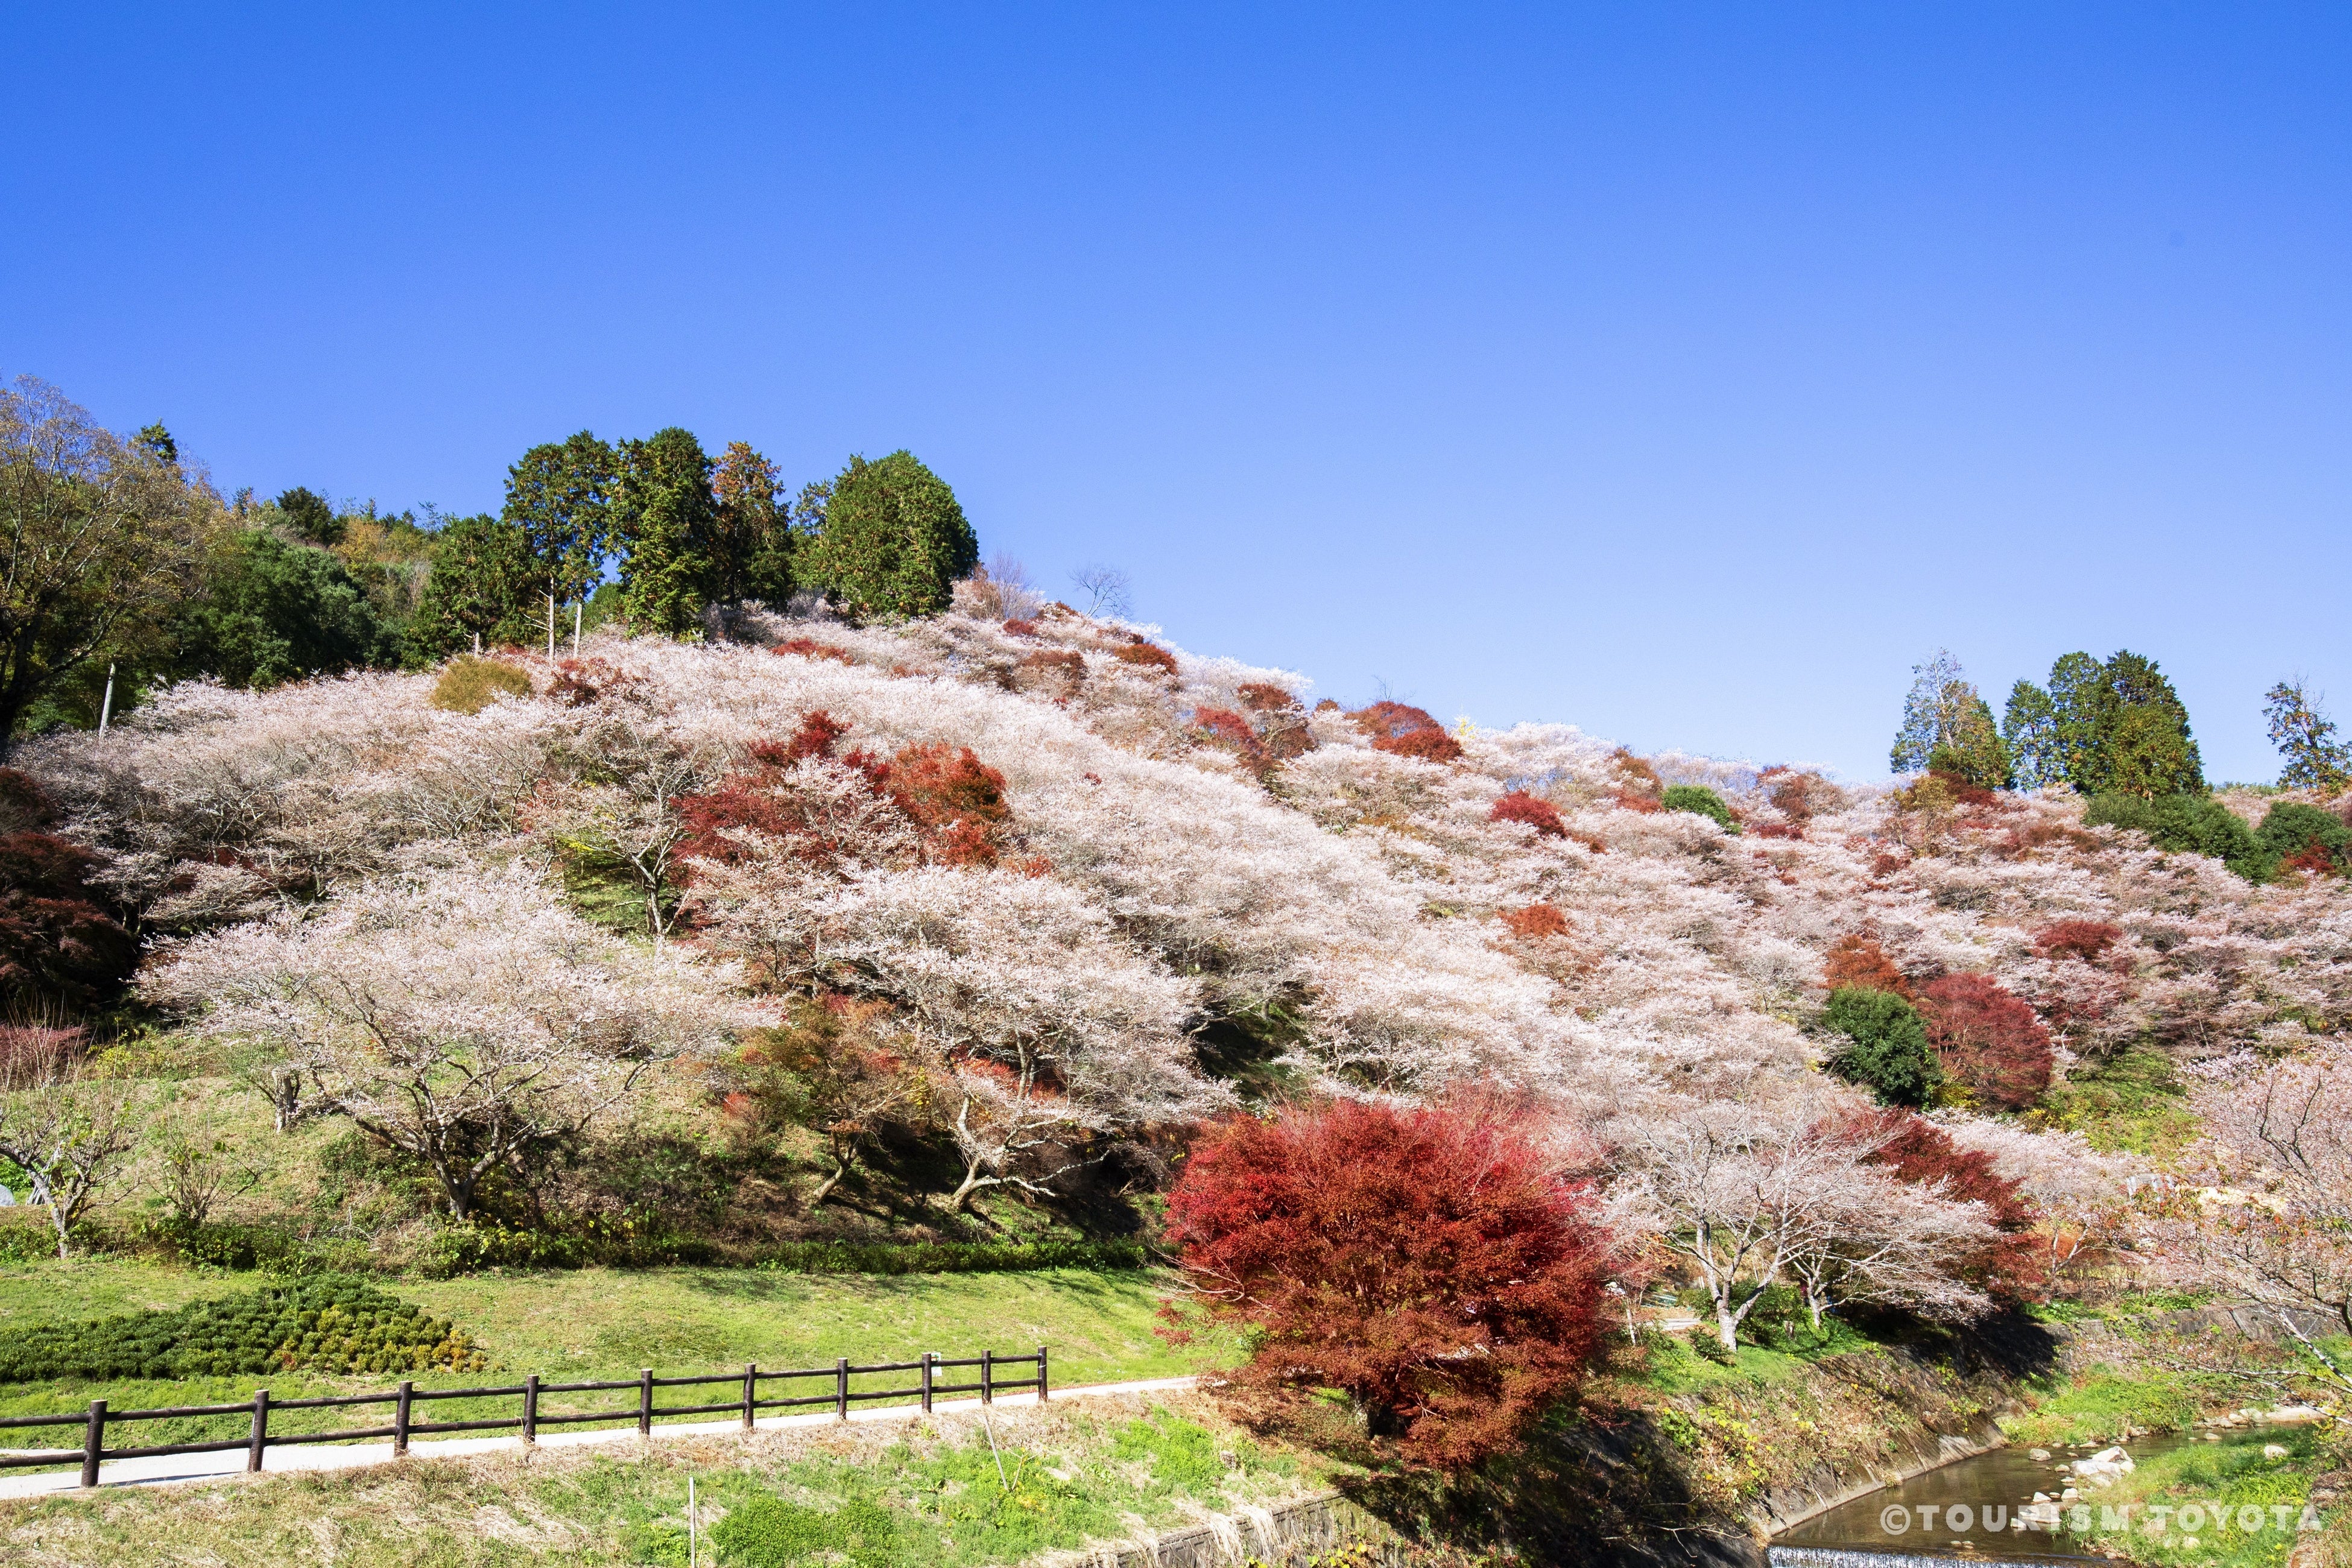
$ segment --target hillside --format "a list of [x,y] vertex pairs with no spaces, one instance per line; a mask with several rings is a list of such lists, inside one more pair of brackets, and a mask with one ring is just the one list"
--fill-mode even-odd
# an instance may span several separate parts
[[[486,1213],[544,1223],[565,1194],[533,1187],[532,1142],[614,1137],[662,1118],[734,1151],[735,1207],[755,1184],[776,1215],[806,1215],[824,1176],[885,1165],[939,1188],[920,1221],[1010,1188],[1062,1201],[1091,1183],[1137,1193],[1161,1179],[1174,1129],[1279,1088],[1424,1097],[1467,1085],[1544,1105],[1604,1175],[1618,1119],[1697,1101],[1770,1102],[1822,1092],[1824,963],[1894,965],[1895,990],[1979,973],[2030,1005],[2058,1046],[2059,1075],[2026,1118],[2143,1149],[2167,1137],[2167,1066],[2292,1039],[2346,1011],[2348,905],[2337,879],[2296,873],[2263,887],[2115,827],[2084,828],[2078,796],[1848,789],[1810,773],[1622,752],[1564,725],[1448,729],[1393,702],[1348,713],[1292,674],[1195,656],[1058,606],[1007,622],[984,580],[946,614],[890,627],[746,614],[733,643],[593,634],[577,659],[520,651],[416,674],[364,673],[258,692],[183,684],[103,735],[68,731],[20,748],[19,758],[151,952],[142,993],[159,1018],[194,1026],[164,1050],[267,1086],[285,1126],[353,1110],[320,1087],[365,1013],[325,994],[386,987],[419,1029],[500,989],[501,965],[614,990],[640,1034],[623,1050],[568,1049],[566,1100],[504,1147],[406,1147],[412,1164],[463,1154],[481,1167]],[[1662,810],[1665,791],[1696,784],[1729,805]],[[276,1029],[274,1067],[230,1060]],[[1965,1136],[1969,1085],[1941,1096]],[[628,1206],[574,1180],[574,1205]]]

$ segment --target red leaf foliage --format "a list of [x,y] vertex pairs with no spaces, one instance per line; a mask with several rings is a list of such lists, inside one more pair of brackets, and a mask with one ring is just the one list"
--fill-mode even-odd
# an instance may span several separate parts
[[929,853],[934,860],[950,865],[994,865],[1012,814],[1003,794],[1004,775],[981,763],[972,750],[934,743],[907,747],[893,759],[888,782],[893,799],[923,833]]
[[1822,983],[1829,989],[1855,988],[1889,992],[1910,1000],[1916,996],[1911,982],[1884,952],[1876,939],[1863,934],[1850,934],[1832,945],[1826,957]]
[[1513,791],[1499,797],[1490,808],[1489,820],[1519,823],[1532,828],[1540,835],[1564,838],[1569,837],[1568,829],[1553,805],[1521,791]]
[[1114,650],[1114,657],[1122,662],[1139,667],[1160,669],[1171,676],[1178,674],[1178,663],[1172,653],[1137,636]]
[[1003,629],[1007,635],[1030,637],[1037,637],[1038,631],[1036,623],[1034,619],[1013,618],[1003,622]]
[[1373,749],[1441,764],[1459,759],[1463,748],[1425,710],[1383,700],[1349,716],[1369,737]]
[[634,684],[634,679],[604,659],[593,657],[583,659],[567,658],[559,662],[547,695],[566,706],[575,708],[592,705],[600,699]]
[[1499,919],[1514,934],[1526,940],[1550,936],[1564,937],[1570,932],[1565,915],[1555,906],[1543,902],[1537,902],[1520,909],[1502,912]]
[[2092,963],[2103,957],[2124,934],[2122,928],[2107,922],[2093,921],[2066,921],[2054,923],[2034,935],[2034,946],[2045,958],[2071,957]]
[[1297,707],[1297,700],[1288,690],[1270,683],[1255,682],[1244,684],[1237,689],[1237,694],[1244,706],[1256,712],[1278,711]]
[[774,646],[770,651],[779,656],[791,655],[807,658],[833,659],[847,665],[856,663],[854,658],[845,648],[827,643],[822,643],[804,636],[792,638]]
[[1917,1001],[1928,1035],[1948,1075],[1967,1088],[1978,1106],[2017,1111],[2033,1104],[2048,1088],[2054,1063],[2048,1031],[2032,1007],[1984,974],[1958,973],[1942,976],[1926,986]]
[[1610,1249],[1589,1192],[1559,1178],[1530,1131],[1507,1116],[1440,1107],[1408,1110],[1346,1102],[1285,1111],[1272,1122],[1240,1115],[1213,1126],[1198,1143],[1169,1200],[1170,1237],[1209,1311],[1263,1330],[1255,1359],[1234,1379],[1256,1386],[1340,1387],[1364,1408],[1374,1437],[1394,1440],[1406,1460],[1454,1469],[1509,1447],[1578,1381],[1604,1328],[1601,1292]]
[[1948,1133],[1914,1113],[1898,1108],[1862,1111],[1849,1122],[1859,1141],[1887,1140],[1866,1162],[1890,1169],[1899,1180],[1916,1184],[1941,1185],[1942,1194],[1955,1202],[1981,1202],[2002,1237],[1966,1262],[1960,1276],[2001,1299],[2024,1300],[2039,1283],[2033,1211],[2020,1194],[2017,1184],[1997,1174],[1990,1153],[1962,1149]]
[[0,768],[0,995],[20,1005],[82,1008],[110,999],[135,966],[137,946],[86,879],[98,864],[90,852],[45,829],[54,826],[55,812],[32,779],[18,770]]
[[1195,710],[1193,720],[1203,742],[1234,752],[1253,771],[1262,772],[1268,766],[1269,757],[1255,729],[1244,716],[1231,710],[1204,707]]

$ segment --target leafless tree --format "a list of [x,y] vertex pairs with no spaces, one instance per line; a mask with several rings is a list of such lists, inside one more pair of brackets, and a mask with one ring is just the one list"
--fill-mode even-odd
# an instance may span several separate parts
[[121,1173],[139,1142],[130,1110],[131,1087],[122,1080],[101,1076],[65,1049],[17,1054],[0,1068],[0,1153],[25,1172],[32,1183],[30,1201],[48,1208],[60,1259],[70,1257],[70,1233],[101,1189]]
[[1071,573],[1071,579],[1087,597],[1086,611],[1090,616],[1105,618],[1126,618],[1132,611],[1131,584],[1126,574],[1111,566],[1097,563],[1080,566]]

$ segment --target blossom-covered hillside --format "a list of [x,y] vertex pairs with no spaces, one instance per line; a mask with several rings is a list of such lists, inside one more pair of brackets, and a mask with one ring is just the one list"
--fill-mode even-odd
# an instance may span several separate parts
[[[2265,887],[2112,827],[2084,828],[2076,797],[1946,789],[1851,790],[1811,773],[1630,754],[1560,725],[1451,729],[1395,702],[1348,712],[1292,674],[1189,655],[1131,627],[1004,599],[982,578],[944,615],[886,627],[743,612],[725,643],[592,634],[574,658],[513,651],[421,674],[367,673],[254,692],[184,684],[104,734],[64,733],[24,748],[20,757],[150,947],[142,994],[191,1028],[261,1052],[281,1123],[343,1113],[434,1167],[460,1217],[480,1180],[532,1143],[625,1116],[647,1063],[701,1063],[713,1116],[822,1131],[830,1165],[803,1200],[820,1201],[887,1129],[910,1129],[956,1156],[955,1205],[1003,1186],[1042,1190],[1114,1154],[1149,1173],[1173,1131],[1273,1090],[1424,1097],[1473,1089],[1541,1108],[1561,1131],[1562,1158],[1614,1184],[1626,1225],[1673,1231],[1675,1208],[1655,1168],[1693,1115],[1743,1149],[1869,1113],[1823,1005],[1833,984],[1915,1003],[1933,1035],[1944,1137],[1993,1152],[2012,1181],[2054,1161],[2106,1184],[2115,1174],[2078,1136],[2031,1131],[2086,1119],[2070,1082],[2156,1050],[2179,1062],[2292,1039],[2344,1014],[2352,993],[2352,909],[2336,879],[2298,873]],[[450,1107],[404,1113],[383,1058],[441,1061],[459,1047],[488,1058]],[[1846,1159],[1889,1168],[1885,1137],[1842,1142]],[[1948,1182],[1933,1192],[1986,1226],[1995,1218]]]

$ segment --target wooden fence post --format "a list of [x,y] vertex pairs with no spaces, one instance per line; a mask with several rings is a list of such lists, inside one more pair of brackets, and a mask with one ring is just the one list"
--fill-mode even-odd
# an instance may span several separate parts
[[984,1406],[992,1403],[992,1351],[984,1348],[982,1359],[981,1376],[981,1400]]
[[404,1458],[408,1454],[414,1386],[413,1380],[402,1380],[397,1389],[394,1412],[394,1455],[395,1458]]
[[757,1370],[756,1363],[747,1363],[744,1375],[741,1419],[743,1429],[748,1432],[754,1428],[755,1423]]
[[848,1419],[849,1399],[849,1364],[845,1357],[837,1358],[836,1368],[836,1419],[845,1422]]
[[653,1399],[654,1392],[652,1369],[641,1369],[638,1427],[641,1437],[649,1438],[652,1426]]
[[523,1394],[521,1439],[528,1445],[535,1445],[540,1386],[540,1375],[534,1373],[527,1375]]
[[270,1396],[268,1388],[257,1389],[254,1398],[247,1467],[247,1473],[257,1473],[263,1470]]
[[1047,1347],[1042,1344],[1037,1349],[1037,1401],[1042,1404],[1047,1400],[1049,1394]]
[[921,1410],[927,1415],[932,1410],[933,1363],[936,1352],[926,1351],[921,1355],[919,1391]]
[[99,1484],[100,1463],[103,1449],[103,1437],[108,1403],[103,1399],[93,1399],[89,1405],[87,1419],[80,1479],[80,1487],[94,1488]]

